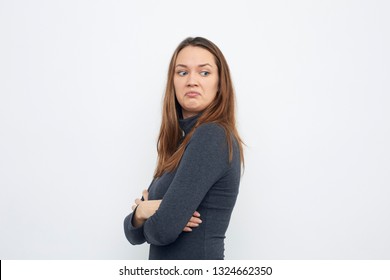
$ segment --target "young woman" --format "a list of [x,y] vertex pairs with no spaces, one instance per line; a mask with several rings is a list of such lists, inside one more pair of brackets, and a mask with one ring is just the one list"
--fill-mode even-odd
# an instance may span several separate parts
[[228,65],[222,53],[214,43],[202,37],[184,39],[176,49],[170,62],[163,106],[162,120],[158,142],[158,161],[153,180],[148,190],[144,190],[142,199],[136,199],[132,208],[133,212],[125,218],[124,225],[125,234],[130,243],[134,245],[146,242],[150,244],[149,259],[224,259],[224,238],[238,193],[241,173],[240,168],[243,161],[243,153],[242,142],[236,129],[234,92]]

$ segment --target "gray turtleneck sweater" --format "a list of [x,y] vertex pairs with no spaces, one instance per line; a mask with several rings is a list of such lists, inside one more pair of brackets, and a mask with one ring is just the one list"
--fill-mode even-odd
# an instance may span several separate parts
[[[239,151],[236,139],[232,135],[233,145],[233,158],[230,163],[226,135],[224,129],[217,124],[207,123],[199,126],[195,131],[187,146],[177,169],[173,172],[168,172],[153,180],[149,188],[149,200],[155,200],[162,199],[159,209],[141,226],[137,228],[132,225],[133,213],[129,214],[124,221],[124,229],[126,237],[130,243],[134,245],[146,242],[150,244],[149,259],[224,259],[224,241],[233,208],[238,194],[240,178],[240,160]],[[196,210],[200,213],[202,222],[198,227],[193,228],[193,232],[182,232],[185,226]],[[180,126],[185,135],[190,131],[197,121],[198,115],[183,120],[179,120]]]

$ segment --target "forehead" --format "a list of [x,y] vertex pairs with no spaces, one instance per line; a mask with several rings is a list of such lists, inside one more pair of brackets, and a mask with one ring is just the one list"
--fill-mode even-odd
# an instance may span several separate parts
[[176,64],[184,64],[188,66],[196,66],[200,64],[203,64],[208,63],[215,66],[215,62],[213,54],[204,48],[192,46],[188,46],[184,48],[179,52],[176,60]]

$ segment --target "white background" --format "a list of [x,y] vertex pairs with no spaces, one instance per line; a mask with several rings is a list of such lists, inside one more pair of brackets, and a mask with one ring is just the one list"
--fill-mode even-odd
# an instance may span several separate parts
[[219,45],[229,62],[237,95],[239,129],[246,144],[246,165],[237,202],[227,234],[225,255],[227,259],[390,259],[390,125],[389,98],[390,56],[390,4],[386,1],[156,1],[26,1],[0,1],[0,259],[147,259],[148,245],[132,246],[125,239],[122,223],[133,201],[150,183],[156,161],[156,142],[161,116],[161,104],[170,57],[180,41],[189,36],[204,36]]

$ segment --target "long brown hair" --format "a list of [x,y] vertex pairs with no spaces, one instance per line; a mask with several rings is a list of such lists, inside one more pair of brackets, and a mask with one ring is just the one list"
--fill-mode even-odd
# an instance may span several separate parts
[[[213,42],[201,37],[189,37],[182,41],[178,46],[172,56],[169,66],[167,81],[163,103],[162,120],[160,131],[157,144],[158,158],[157,166],[155,171],[154,178],[159,177],[165,172],[171,172],[177,168],[182,157],[186,146],[197,127],[204,123],[217,123],[223,127],[226,133],[229,151],[229,161],[231,161],[233,156],[233,145],[231,135],[233,135],[237,141],[239,147],[241,164],[244,164],[243,147],[243,143],[236,128],[235,111],[235,102],[234,91],[229,69],[228,65],[220,49]],[[202,113],[191,131],[187,134],[182,143],[180,141],[182,137],[182,133],[179,124],[178,119],[181,114],[181,107],[176,98],[174,86],[175,63],[178,55],[181,50],[188,46],[200,47],[209,51],[214,57],[218,70],[219,78],[218,91],[215,98],[207,108]]]

